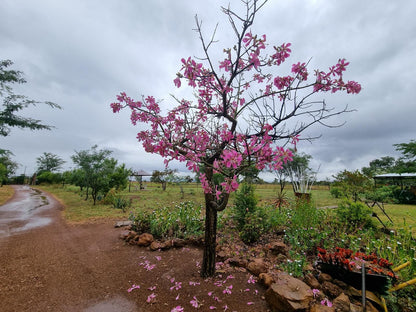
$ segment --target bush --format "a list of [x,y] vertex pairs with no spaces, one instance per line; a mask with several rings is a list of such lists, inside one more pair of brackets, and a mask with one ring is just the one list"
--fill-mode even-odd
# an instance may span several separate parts
[[235,205],[233,209],[233,217],[236,222],[237,228],[240,237],[243,242],[247,244],[255,243],[260,237],[263,234],[270,228],[268,221],[267,214],[265,209],[257,206],[258,201],[254,193],[254,186],[251,184],[243,183],[238,191],[236,192]]
[[270,229],[270,225],[267,221],[267,215],[265,210],[261,207],[257,207],[255,211],[246,215],[243,227],[239,233],[239,235],[242,241],[247,244],[251,244],[257,242],[261,236],[265,233]]
[[372,216],[372,210],[362,202],[353,202],[347,200],[339,204],[338,208],[336,209],[336,213],[338,220],[341,224],[346,225],[348,229],[353,230],[360,228],[366,228],[373,227]]
[[248,216],[256,211],[258,201],[254,193],[254,186],[251,184],[243,183],[240,187],[235,196],[235,203],[233,211],[235,222],[236,220],[238,230],[241,231],[244,227]]
[[335,198],[341,198],[345,196],[345,195],[339,187],[331,187],[330,192],[331,195]]

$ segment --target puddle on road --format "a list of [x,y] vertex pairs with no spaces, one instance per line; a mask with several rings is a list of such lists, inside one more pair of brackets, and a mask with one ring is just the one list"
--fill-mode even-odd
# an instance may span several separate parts
[[117,296],[110,299],[105,300],[95,304],[83,310],[83,312],[115,312],[113,311],[122,312],[131,312],[142,311],[142,310],[137,308],[136,304],[123,297],[119,296]]
[[51,219],[40,215],[43,212],[48,209],[49,202],[47,198],[41,191],[32,189],[28,186],[20,186],[15,191],[22,195],[19,200],[15,200],[0,207],[0,237],[10,236],[16,233],[47,225],[52,221]]

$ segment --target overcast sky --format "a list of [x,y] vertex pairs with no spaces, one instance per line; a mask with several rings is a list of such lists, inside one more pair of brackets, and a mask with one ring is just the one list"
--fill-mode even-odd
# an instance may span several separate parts
[[[36,158],[46,152],[57,154],[66,161],[66,169],[73,167],[70,157],[77,151],[88,149],[94,145],[112,150],[119,161],[136,170],[142,169],[150,172],[164,169],[162,157],[145,153],[135,138],[138,129],[131,125],[128,113],[113,114],[109,106],[119,92],[124,91],[132,97],[138,98],[142,95],[151,95],[169,104],[171,94],[175,89],[173,80],[181,65],[180,58],[191,56],[202,56],[201,46],[195,30],[195,15],[202,19],[204,32],[209,37],[218,22],[217,37],[219,41],[215,47],[220,52],[234,45],[232,31],[219,6],[229,5],[237,10],[241,7],[241,1],[169,0],[136,1],[132,0],[1,0],[0,5],[0,60],[9,59],[15,63],[13,68],[24,72],[27,83],[13,88],[15,93],[23,94],[40,101],[52,101],[63,107],[62,111],[40,105],[24,113],[56,128],[51,131],[35,131],[13,129],[8,137],[0,137],[0,148],[11,150],[20,166],[17,173],[32,174],[36,168]],[[322,96],[328,104],[347,105],[357,111],[340,116],[337,122],[347,122],[342,128],[315,127],[304,135],[323,135],[312,143],[302,142],[297,149],[313,156],[312,167],[317,170],[320,165],[319,179],[326,179],[340,171],[360,169],[374,159],[386,156],[398,156],[392,144],[407,142],[416,138],[415,76],[416,72],[416,0],[401,1],[270,0],[258,15],[252,29],[253,33],[266,34],[270,45],[292,42],[292,55],[289,64],[311,60],[311,70],[318,68],[325,70],[343,57],[350,62],[345,79],[358,81],[362,86],[362,94],[334,96],[329,93]],[[182,170],[183,164],[172,163],[170,167]]]

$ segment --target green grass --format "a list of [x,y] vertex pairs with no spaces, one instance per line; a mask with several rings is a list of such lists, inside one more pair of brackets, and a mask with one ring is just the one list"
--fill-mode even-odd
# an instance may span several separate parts
[[94,206],[92,200],[85,201],[84,196],[80,196],[79,191],[78,193],[79,188],[69,187],[64,187],[55,185],[49,186],[44,185],[35,187],[53,194],[64,206],[63,216],[69,223],[92,222],[97,220],[108,219],[128,219],[128,212],[123,213],[120,209],[115,209],[110,205],[106,205],[98,203]]
[[14,190],[11,186],[7,185],[3,185],[5,186],[0,187],[0,206],[2,205],[10,199],[14,194]]
[[[79,188],[74,186],[41,186],[40,188],[53,194],[65,205],[64,216],[69,222],[79,222],[105,218],[118,219],[126,219],[132,210],[152,210],[162,207],[185,201],[191,201],[204,206],[204,195],[201,186],[197,183],[182,184],[183,191],[183,195],[179,185],[168,185],[166,190],[163,191],[160,184],[145,182],[145,189],[140,190],[133,185],[130,192],[126,189],[120,194],[128,198],[132,198],[133,205],[124,213],[119,209],[115,209],[110,205],[106,205],[98,203],[94,206],[91,200],[85,201],[83,195],[80,195]],[[387,214],[393,219],[394,223],[392,227],[396,229],[406,226],[411,226],[414,234],[416,234],[416,205],[395,205],[389,204],[385,206]],[[312,201],[316,207],[336,206],[340,200],[332,197],[327,187],[315,187],[312,191]],[[255,193],[259,200],[260,204],[264,204],[273,203],[276,199],[278,191],[278,185],[264,184],[262,185],[256,185]],[[284,190],[287,196],[289,201],[294,201],[294,196],[290,185]],[[376,206],[372,210],[379,215],[383,222],[387,224],[388,219],[384,215]],[[2,198],[9,198],[10,194],[6,191],[5,187],[0,188],[0,204]],[[235,194],[233,193],[230,198],[230,206],[234,203]],[[9,195],[2,196],[2,192]]]
[[416,205],[410,205],[386,204],[384,206],[385,210],[389,217],[393,220],[393,224],[390,223],[388,219],[378,207],[374,207],[373,210],[387,226],[393,227],[394,229],[411,228],[413,235],[416,235]]

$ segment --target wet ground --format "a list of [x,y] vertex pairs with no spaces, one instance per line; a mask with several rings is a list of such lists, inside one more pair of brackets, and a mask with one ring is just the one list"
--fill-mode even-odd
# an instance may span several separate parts
[[14,186],[15,190],[15,194],[14,198],[1,207],[0,205],[0,237],[8,236],[17,233],[50,224],[52,220],[50,216],[46,215],[50,207],[50,201],[47,194],[45,194],[26,185]]
[[[127,245],[118,237],[122,230],[114,228],[115,222],[121,220],[104,220],[99,222],[70,225],[63,220],[61,214],[63,207],[53,196],[33,190],[26,186],[16,186],[16,192],[11,201],[0,207],[0,312],[28,311],[101,312],[168,311],[177,306],[182,306],[187,311],[195,310],[191,303],[196,297],[202,306],[198,311],[211,311],[211,306],[222,312],[226,306],[229,311],[268,311],[267,306],[262,297],[264,290],[256,284],[248,284],[248,272],[234,272],[231,280],[225,275],[218,278],[228,282],[220,288],[215,284],[216,279],[201,280],[198,267],[203,252],[197,248],[151,252],[147,249]],[[233,288],[232,295],[223,292],[225,285],[229,288],[232,282]],[[172,280],[183,286],[172,290]],[[140,289],[131,290],[132,285],[140,285]],[[149,302],[150,294],[156,297]]]

